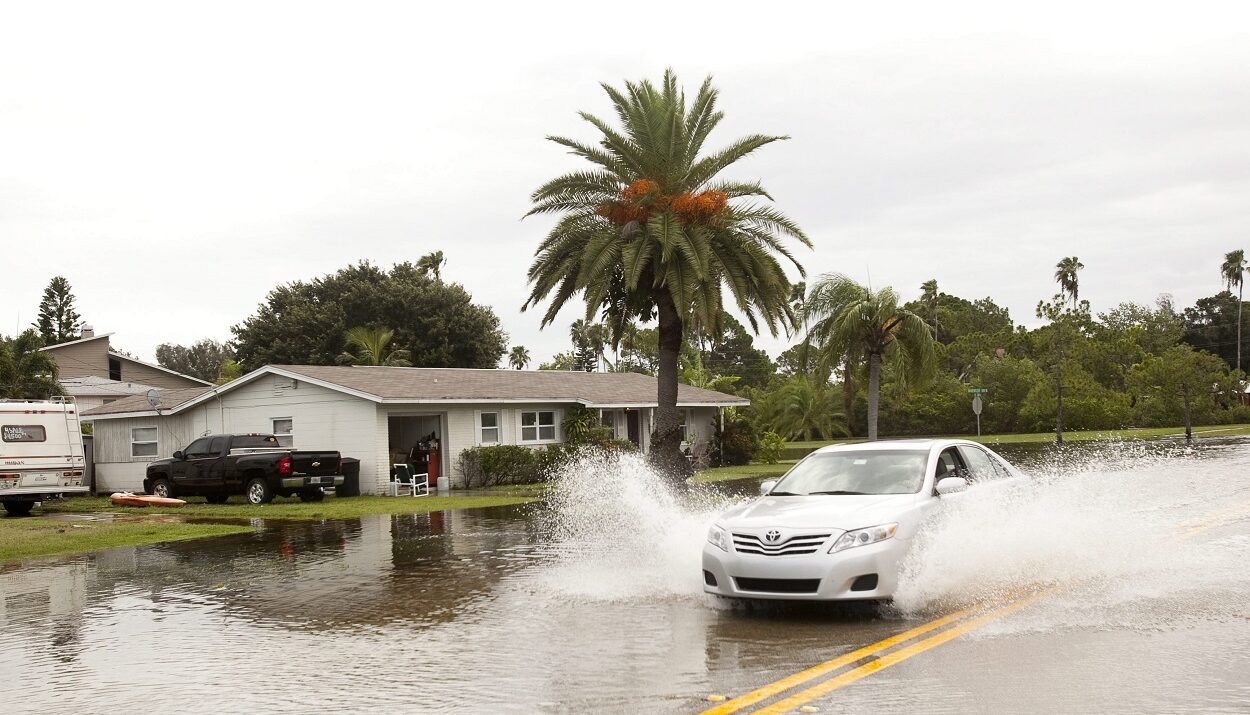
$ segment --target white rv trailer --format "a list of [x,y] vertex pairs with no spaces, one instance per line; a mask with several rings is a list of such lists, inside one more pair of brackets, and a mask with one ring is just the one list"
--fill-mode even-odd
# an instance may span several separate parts
[[15,516],[28,514],[36,503],[68,494],[86,494],[89,490],[85,478],[85,458],[77,408],[72,397],[57,397],[47,400],[0,400],[0,500],[8,513]]

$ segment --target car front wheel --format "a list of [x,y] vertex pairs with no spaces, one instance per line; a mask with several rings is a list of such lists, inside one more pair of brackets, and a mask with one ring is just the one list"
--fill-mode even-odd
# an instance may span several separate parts
[[174,498],[174,490],[170,481],[166,479],[158,479],[152,482],[152,494],[158,497],[165,498]]
[[264,479],[260,478],[253,478],[247,484],[245,492],[246,499],[249,504],[258,505],[269,503],[274,497],[273,492]]

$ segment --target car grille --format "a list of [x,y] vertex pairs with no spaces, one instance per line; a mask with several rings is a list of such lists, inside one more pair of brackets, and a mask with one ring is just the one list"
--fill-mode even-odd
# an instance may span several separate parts
[[799,555],[816,553],[824,542],[830,537],[831,533],[817,533],[793,536],[775,543],[766,543],[760,536],[743,533],[732,533],[735,551],[745,553],[767,556],[776,556]]
[[775,579],[734,577],[739,590],[746,591],[772,593],[815,593],[819,590],[820,579]]

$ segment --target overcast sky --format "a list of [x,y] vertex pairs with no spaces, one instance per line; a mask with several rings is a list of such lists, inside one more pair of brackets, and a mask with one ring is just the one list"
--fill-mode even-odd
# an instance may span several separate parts
[[[727,178],[760,179],[817,246],[799,253],[810,274],[839,271],[916,297],[921,281],[936,277],[943,291],[970,298],[990,296],[1029,324],[1037,301],[1054,294],[1053,265],[1066,254],[1082,259],[1081,291],[1096,311],[1170,292],[1182,306],[1218,290],[1222,253],[1250,245],[1250,17],[1243,3],[1035,3],[1032,13],[999,3],[858,3],[855,9],[798,10],[789,3],[402,3],[4,3],[0,23],[0,334],[31,324],[47,280],[59,273],[71,280],[82,316],[117,346],[150,361],[158,343],[222,339],[279,283],[318,276],[364,258],[386,266],[441,249],[449,261],[444,273],[498,313],[512,343],[528,345],[536,363],[567,347],[567,326],[581,311],[567,308],[557,325],[539,331],[540,311],[518,312],[527,292],[524,273],[549,221],[520,218],[536,185],[579,164],[543,136],[596,137],[575,112],[611,113],[598,83],[658,76],[671,65],[692,93],[706,74],[714,75],[726,117],[711,146],[753,131],[793,136],[732,168]],[[765,336],[761,344],[775,356],[786,344]]]

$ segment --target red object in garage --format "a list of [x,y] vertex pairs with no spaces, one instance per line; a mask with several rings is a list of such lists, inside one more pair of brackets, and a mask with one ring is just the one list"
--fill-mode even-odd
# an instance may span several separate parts
[[439,474],[440,457],[439,456],[440,451],[436,441],[429,451],[428,474],[427,483],[430,488],[436,488]]

